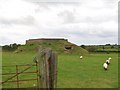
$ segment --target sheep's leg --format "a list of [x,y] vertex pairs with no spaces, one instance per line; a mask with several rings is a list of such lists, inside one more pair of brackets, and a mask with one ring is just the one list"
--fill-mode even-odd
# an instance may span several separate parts
[[103,69],[107,71],[107,68],[105,68]]

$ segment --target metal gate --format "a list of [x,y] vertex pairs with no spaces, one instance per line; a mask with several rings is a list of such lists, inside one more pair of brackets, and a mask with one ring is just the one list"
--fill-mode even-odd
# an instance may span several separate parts
[[[2,66],[3,72],[4,73],[0,74],[1,75],[2,75],[3,80],[0,84],[1,85],[5,88],[37,88],[39,83],[37,82],[39,81],[38,76],[38,68],[37,64],[25,64],[23,65],[16,65]],[[9,67],[9,70],[14,68],[16,70],[13,72],[7,72],[6,69],[7,71]],[[25,86],[22,84],[26,83],[30,83],[28,84],[30,85],[25,84],[27,85]],[[33,81],[35,82],[31,83],[28,82]],[[33,75],[32,76],[32,77],[29,76]],[[25,76],[24,77],[24,78],[21,77]],[[31,78],[26,78],[29,77]]]
[[[1,74],[0,75],[2,75],[3,79],[3,80],[0,84],[1,85],[4,87],[4,85],[8,83],[8,85],[11,83],[15,83],[17,84],[12,84],[12,86],[14,85],[16,86],[11,88],[36,88],[40,89],[41,88],[45,88],[49,89],[52,88],[56,88],[57,84],[57,56],[51,49],[47,48],[48,49],[39,49],[39,50],[34,59],[35,64],[34,62],[34,64],[16,65],[6,66],[2,66],[3,73]],[[5,68],[11,68],[9,67],[13,68],[13,66],[15,70],[14,71],[16,72],[4,72],[4,70],[8,70]],[[24,75],[24,78],[21,78],[22,76],[20,75]],[[30,78],[25,78],[26,77],[32,77]],[[33,75],[34,76],[29,76],[29,75]],[[5,76],[8,76],[6,79]],[[24,84],[24,82],[26,83],[28,84]],[[7,87],[10,88],[12,87]],[[24,85],[21,85],[22,84]]]

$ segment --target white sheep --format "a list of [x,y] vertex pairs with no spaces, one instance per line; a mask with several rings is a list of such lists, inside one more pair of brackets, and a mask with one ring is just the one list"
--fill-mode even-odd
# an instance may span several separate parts
[[106,62],[109,66],[110,63],[110,60],[113,58],[109,57],[106,61]]
[[108,64],[105,62],[103,65],[104,70],[107,70],[108,68]]
[[108,59],[107,58],[106,62],[109,66],[110,63],[110,60]]
[[80,56],[80,59],[84,58],[82,57],[84,56]]
[[109,57],[108,60],[111,60],[113,58]]

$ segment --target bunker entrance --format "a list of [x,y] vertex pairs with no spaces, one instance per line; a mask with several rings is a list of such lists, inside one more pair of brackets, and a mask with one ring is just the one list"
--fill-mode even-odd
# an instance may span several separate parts
[[65,47],[63,47],[67,50],[72,50],[73,48],[73,46],[71,45],[65,45]]

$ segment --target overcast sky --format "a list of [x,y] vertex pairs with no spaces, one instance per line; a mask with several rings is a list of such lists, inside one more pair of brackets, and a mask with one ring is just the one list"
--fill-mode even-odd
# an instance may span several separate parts
[[50,0],[0,0],[0,45],[2,45],[14,43],[25,44],[25,40],[29,39],[44,38],[64,38],[73,43],[80,45],[85,44],[83,45],[100,44],[106,44],[108,43],[113,44],[117,44],[118,42],[118,0],[68,0],[51,0],[51,3]]

